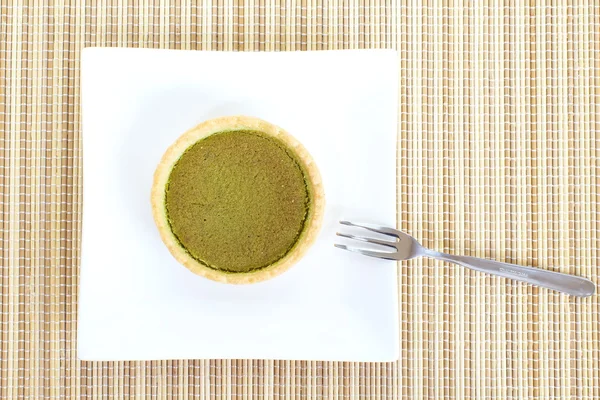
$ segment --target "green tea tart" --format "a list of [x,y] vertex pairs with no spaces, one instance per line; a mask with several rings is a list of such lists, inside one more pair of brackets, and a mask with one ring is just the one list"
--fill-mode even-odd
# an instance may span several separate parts
[[204,122],[185,133],[166,151],[155,173],[151,199],[154,218],[163,241],[176,259],[193,272],[213,280],[228,283],[252,283],[268,279],[282,273],[298,261],[314,241],[320,228],[324,207],[324,194],[319,172],[305,148],[284,130],[265,121],[253,117],[235,116],[218,118]]

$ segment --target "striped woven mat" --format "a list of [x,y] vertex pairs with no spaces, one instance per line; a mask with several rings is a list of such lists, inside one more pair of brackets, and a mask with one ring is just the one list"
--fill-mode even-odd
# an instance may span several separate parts
[[600,270],[598,248],[600,227],[598,146],[600,139],[600,6],[594,0],[536,1],[440,0],[403,2],[392,0],[215,1],[199,4],[190,0],[92,0],[86,1],[3,0],[0,9],[0,399],[153,398],[164,399],[269,398],[455,398],[459,399],[600,398],[600,303],[598,295],[581,300],[432,261],[415,259],[399,268],[401,359],[388,364],[246,360],[202,360],[147,362],[79,362],[76,357],[77,293],[81,222],[80,53],[86,45],[244,51],[268,51],[373,48],[396,48],[401,58],[398,155],[398,225],[432,248],[454,253],[486,257],[586,276],[598,283]]

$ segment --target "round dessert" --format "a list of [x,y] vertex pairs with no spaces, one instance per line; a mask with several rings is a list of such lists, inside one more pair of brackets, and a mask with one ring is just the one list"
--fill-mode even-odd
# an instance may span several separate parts
[[229,283],[251,283],[268,279],[286,270],[300,258],[316,238],[320,227],[324,206],[324,195],[319,173],[311,157],[301,144],[280,128],[256,118],[238,116],[218,118],[204,122],[184,134],[167,150],[156,171],[152,191],[152,205],[154,218],[163,240],[175,258],[192,271],[213,280]]

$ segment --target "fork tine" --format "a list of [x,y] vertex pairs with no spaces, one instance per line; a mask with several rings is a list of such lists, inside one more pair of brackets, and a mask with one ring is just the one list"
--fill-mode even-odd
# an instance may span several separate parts
[[337,232],[336,235],[338,236],[356,240],[371,243],[390,247],[396,249],[396,242],[392,242],[384,240],[381,240],[373,238],[364,237],[341,233]]
[[394,229],[368,224],[356,224],[349,221],[342,220],[339,224],[350,226],[363,228],[374,232],[386,235],[395,237],[396,238],[400,238],[400,232]]
[[378,258],[390,260],[395,260],[397,259],[393,256],[397,253],[393,252],[382,252],[365,250],[354,247],[350,247],[345,245],[338,244],[334,244],[335,247],[364,255],[373,257]]

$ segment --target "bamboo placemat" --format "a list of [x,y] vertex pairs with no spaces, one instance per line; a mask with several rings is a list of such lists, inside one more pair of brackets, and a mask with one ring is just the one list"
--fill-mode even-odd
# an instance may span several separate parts
[[0,397],[5,398],[352,398],[600,398],[599,296],[580,300],[431,261],[413,261],[400,268],[401,359],[389,364],[244,360],[140,362],[79,362],[76,358],[76,317],[81,208],[80,50],[86,46],[120,46],[210,50],[261,51],[378,48],[396,48],[401,58],[398,182],[398,224],[426,245],[449,252],[487,257],[583,275],[599,283],[599,162],[597,150],[600,138],[600,8],[594,0],[534,1],[389,1],[362,0],[242,1],[224,0],[199,5],[189,0],[154,1],[91,0],[84,6],[72,1],[0,1],[0,222],[1,258],[0,281]]

